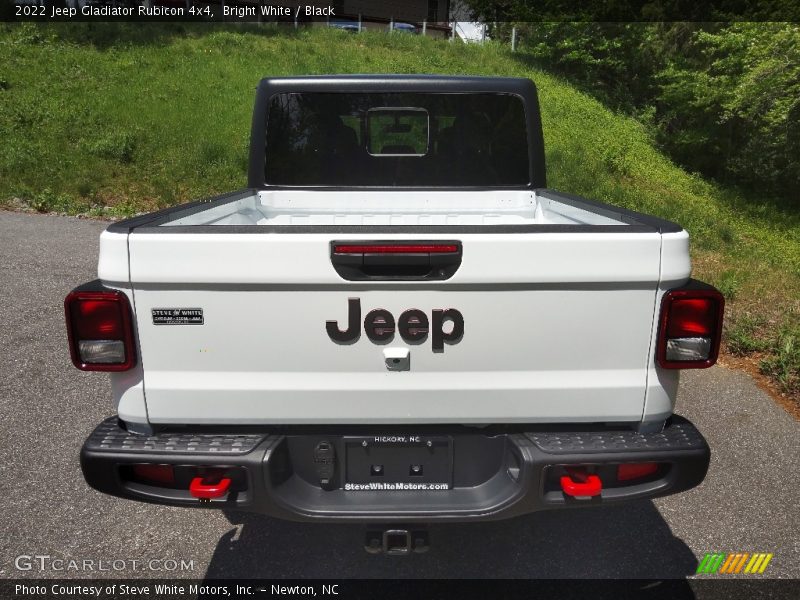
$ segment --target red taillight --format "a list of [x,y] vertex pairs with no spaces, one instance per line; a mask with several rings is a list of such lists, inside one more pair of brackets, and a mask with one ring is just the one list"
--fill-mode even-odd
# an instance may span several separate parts
[[646,463],[637,463],[619,464],[617,471],[617,481],[627,481],[639,479],[651,476],[657,472],[659,468],[658,464],[653,462]]
[[80,339],[123,339],[122,322],[119,312],[119,303],[115,301],[90,299],[82,299],[72,304],[72,312],[76,336]]
[[366,245],[362,244],[354,245],[336,244],[333,250],[335,254],[402,254],[425,253],[453,253],[458,252],[459,248],[456,244],[384,244]]
[[170,486],[175,484],[174,470],[172,465],[160,464],[137,464],[132,466],[131,470],[133,477],[137,482],[154,485],[159,485]]
[[661,367],[670,369],[693,368],[705,368],[714,365],[718,356],[721,336],[724,300],[720,292],[712,287],[697,289],[686,288],[666,292],[662,300],[656,358]]
[[667,323],[667,338],[693,337],[710,337],[714,330],[717,318],[716,302],[708,298],[678,298],[671,301],[669,319]]
[[79,369],[87,371],[123,371],[132,368],[135,363],[135,347],[134,347],[130,305],[126,295],[122,292],[111,290],[107,291],[73,291],[65,299],[65,313],[71,357],[74,365]]

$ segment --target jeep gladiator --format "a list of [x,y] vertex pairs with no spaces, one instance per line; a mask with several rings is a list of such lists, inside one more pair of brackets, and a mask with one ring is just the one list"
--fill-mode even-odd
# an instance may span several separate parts
[[536,89],[529,79],[383,75],[267,78],[258,85],[252,122],[248,189],[112,223],[101,236],[98,279],[74,289],[64,301],[71,356],[78,369],[109,372],[117,415],[102,422],[84,443],[80,460],[87,483],[101,492],[136,500],[180,506],[246,510],[294,520],[366,522],[385,529],[368,547],[402,554],[425,546],[408,528],[427,522],[504,518],[544,509],[598,506],[680,492],[702,482],[711,451],[696,427],[673,413],[680,369],[713,366],[719,349],[724,298],[712,287],[690,278],[689,234],[675,223],[546,188],[543,140]]

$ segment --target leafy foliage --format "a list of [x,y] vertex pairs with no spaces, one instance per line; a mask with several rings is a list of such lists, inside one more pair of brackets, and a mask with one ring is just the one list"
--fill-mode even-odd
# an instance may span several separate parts
[[792,211],[800,208],[797,191],[800,187],[800,25],[794,23],[537,23],[497,23],[491,32],[496,39],[507,39],[512,26],[517,26],[521,43],[520,60],[557,72],[615,109],[634,115],[647,126],[657,143],[682,165],[725,182],[734,183],[782,197],[782,204]]

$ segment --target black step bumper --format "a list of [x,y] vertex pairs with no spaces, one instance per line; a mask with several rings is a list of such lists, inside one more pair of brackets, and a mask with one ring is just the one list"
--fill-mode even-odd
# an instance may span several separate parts
[[[674,415],[660,433],[640,433],[630,430],[568,426],[526,427],[506,430],[429,427],[418,437],[399,427],[337,429],[294,429],[259,431],[251,429],[162,431],[149,437],[128,433],[114,417],[101,423],[84,443],[80,462],[87,482],[101,492],[129,499],[177,506],[238,509],[299,521],[418,522],[502,519],[540,510],[605,505],[633,499],[658,497],[690,489],[704,480],[711,452],[701,433],[687,420]],[[437,479],[446,479],[446,490],[403,484],[402,489],[353,489],[354,472],[372,453],[382,463],[418,462],[426,446],[437,457],[427,472],[438,471]],[[217,473],[232,480],[226,495],[201,502],[190,493],[189,481],[204,473]],[[562,479],[577,469],[593,474],[602,481],[602,491],[593,496],[573,497],[564,491]],[[132,465],[171,465],[175,480],[166,484],[136,478]],[[656,471],[643,477],[622,480],[619,464],[657,463]],[[377,428],[383,438],[388,433],[412,441],[393,448],[376,442],[374,451],[370,446]]]

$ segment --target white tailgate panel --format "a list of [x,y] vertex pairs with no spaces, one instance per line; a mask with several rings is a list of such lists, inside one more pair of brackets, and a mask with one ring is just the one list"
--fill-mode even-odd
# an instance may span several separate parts
[[[425,283],[345,282],[332,270],[328,242],[349,238],[341,235],[132,234],[130,240],[132,272],[148,414],[153,423],[479,423],[571,421],[634,421],[642,418],[659,263],[660,235],[624,233],[561,234],[378,236],[382,239],[460,239],[464,245],[463,265],[450,281]],[[374,344],[363,331],[355,344],[336,344],[326,335],[325,322],[333,319],[346,328],[348,298],[361,298],[361,322],[370,309],[385,308],[397,319],[404,310],[417,307],[430,317],[433,309],[457,308],[464,317],[464,338],[436,353],[432,350],[430,334],[422,344],[405,343],[397,332],[390,344]],[[152,325],[152,308],[203,308],[204,325]],[[383,351],[387,348],[410,348],[410,371],[387,371]]]

